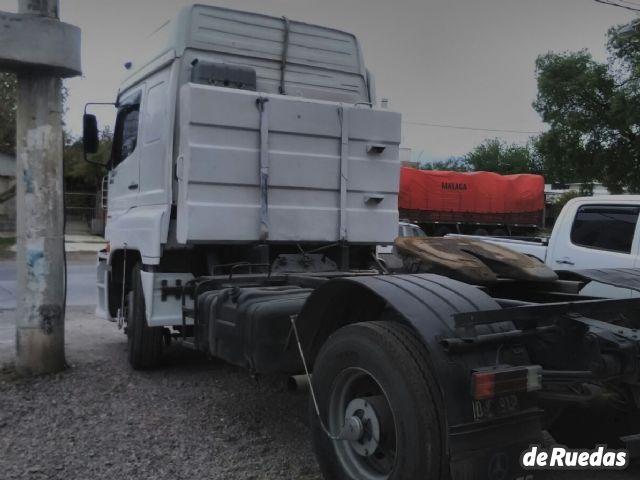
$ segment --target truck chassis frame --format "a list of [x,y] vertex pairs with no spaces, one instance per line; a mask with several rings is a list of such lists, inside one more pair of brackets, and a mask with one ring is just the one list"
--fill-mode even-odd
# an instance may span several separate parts
[[[267,268],[265,264],[231,266],[227,275],[206,276],[162,288],[162,296],[181,297],[183,316],[174,336],[194,348],[242,366],[255,373],[304,373],[291,326],[283,327],[295,315],[303,354],[313,370],[327,343],[348,326],[379,322],[396,324],[408,330],[424,350],[438,390],[434,403],[441,408],[442,440],[448,460],[447,469],[454,478],[491,478],[484,474],[501,454],[509,459],[508,472],[519,473],[518,456],[527,445],[539,441],[541,429],[548,427],[559,440],[568,443],[585,434],[575,420],[567,426],[560,420],[566,411],[605,411],[607,420],[614,409],[611,404],[624,405],[629,419],[625,429],[609,432],[595,422],[589,422],[590,438],[628,448],[632,453],[640,450],[640,297],[616,300],[580,297],[578,292],[588,282],[595,281],[640,291],[640,272],[632,269],[560,272],[560,281],[535,283],[504,279],[492,286],[474,286],[433,274],[376,275],[372,272],[266,273],[235,273],[240,269],[258,270]],[[231,338],[222,333],[218,339],[211,334],[215,313],[203,314],[200,300],[211,294],[224,304],[242,303],[242,294],[253,289],[280,289],[309,294],[298,311],[288,312],[270,338],[251,338],[256,326],[240,328],[248,337],[230,345],[245,345],[241,348],[214,349],[211,342],[227,343]],[[529,368],[539,373],[540,388],[536,392],[508,387],[488,399],[474,393],[474,381],[487,371],[503,376]],[[252,356],[262,341],[277,346],[277,353]],[[320,435],[333,435],[328,441],[340,444],[339,432],[328,433],[323,418],[318,418]],[[582,432],[572,436],[571,429]]]

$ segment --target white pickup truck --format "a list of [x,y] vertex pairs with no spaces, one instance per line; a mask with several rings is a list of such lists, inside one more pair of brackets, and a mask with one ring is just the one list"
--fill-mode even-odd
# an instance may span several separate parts
[[[518,239],[481,237],[484,241],[489,241],[538,258],[553,270],[567,270],[609,268],[631,268],[640,266],[640,232],[638,228],[638,220],[640,209],[640,195],[613,195],[600,197],[582,197],[573,199],[567,203],[559,215],[550,237],[527,240]],[[631,291],[591,282],[582,292],[583,294],[616,298],[631,296]]]

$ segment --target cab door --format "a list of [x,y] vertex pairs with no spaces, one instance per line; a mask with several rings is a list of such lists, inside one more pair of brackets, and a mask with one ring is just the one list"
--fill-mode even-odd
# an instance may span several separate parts
[[[637,234],[640,206],[599,203],[577,205],[573,217],[573,222],[566,222],[562,227],[548,263],[554,270],[568,270],[614,268],[631,268],[635,266],[639,248]],[[611,298],[626,298],[631,296],[631,291],[592,282],[582,290],[581,294]]]
[[140,148],[138,148],[138,133],[140,129],[140,106],[142,98],[142,87],[125,97],[119,103],[115,126],[111,162],[111,167],[108,177],[108,223],[126,212],[137,204],[137,197],[139,188]]
[[172,100],[169,86],[171,69],[167,67],[148,78],[145,83],[146,85],[142,107],[141,127],[138,146],[140,158],[139,163],[139,187],[137,201],[137,205],[168,205],[170,201],[170,190],[168,186],[168,179],[170,170],[173,118]]

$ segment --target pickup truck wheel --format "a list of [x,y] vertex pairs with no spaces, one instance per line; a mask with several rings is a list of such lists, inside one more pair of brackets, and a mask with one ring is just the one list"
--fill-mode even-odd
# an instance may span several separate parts
[[423,346],[409,329],[394,322],[372,322],[352,325],[340,329],[327,340],[315,362],[312,380],[323,423],[332,435],[338,435],[345,425],[356,425],[356,432],[347,440],[331,440],[318,418],[312,402],[310,410],[313,439],[316,455],[324,476],[336,480],[359,480],[440,479],[443,471],[443,411]]
[[140,266],[136,265],[133,270],[132,275],[132,290],[127,296],[127,315],[128,359],[132,368],[137,369],[143,369],[155,367],[159,362],[162,354],[163,338],[163,328],[157,327],[152,328],[147,325],[145,309],[145,303],[140,276]]

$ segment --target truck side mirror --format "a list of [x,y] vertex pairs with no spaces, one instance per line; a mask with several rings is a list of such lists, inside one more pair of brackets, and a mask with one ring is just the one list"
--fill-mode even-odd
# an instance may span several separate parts
[[83,117],[83,142],[85,157],[87,153],[88,154],[92,154],[97,153],[99,145],[98,129],[96,116],[92,114],[87,114],[85,113]]

